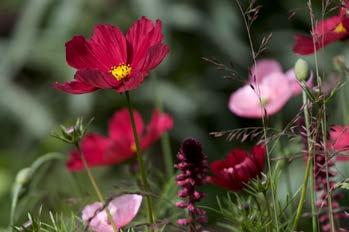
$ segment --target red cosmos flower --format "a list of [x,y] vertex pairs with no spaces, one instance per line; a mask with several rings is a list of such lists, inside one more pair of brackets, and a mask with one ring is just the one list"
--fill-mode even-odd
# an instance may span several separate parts
[[[107,137],[95,133],[87,134],[83,139],[81,143],[81,150],[89,166],[98,166],[118,164],[135,156],[135,146],[131,123],[128,110],[124,108],[114,114],[109,123],[109,136]],[[148,148],[152,144],[161,137],[162,134],[172,128],[173,124],[172,118],[168,114],[158,112],[160,111],[154,110],[150,123],[144,128],[143,120],[137,111],[134,111],[135,122],[138,133],[140,137],[141,148],[144,150]],[[83,169],[83,163],[77,150],[75,150],[70,153],[70,157],[67,163],[68,169],[71,171],[78,171]]]
[[265,159],[265,149],[264,145],[256,145],[252,150],[250,156],[246,151],[238,149],[232,150],[228,155],[225,160],[221,160],[215,161],[210,164],[211,170],[214,176],[209,177],[209,182],[216,185],[229,189],[233,191],[238,191],[242,189],[247,182],[261,174],[264,167]]
[[[341,126],[337,125],[332,127],[331,126],[330,134],[329,147],[343,155],[338,155],[336,156],[336,160],[341,161],[348,161],[349,159],[348,153],[349,149],[349,126]],[[346,153],[348,154],[343,154]]]
[[308,36],[298,35],[295,38],[295,44],[293,48],[294,52],[301,55],[309,55],[314,53],[314,42],[315,40],[315,51],[331,43],[336,41],[345,39],[349,37],[349,17],[348,13],[349,5],[349,1],[345,1],[344,5],[341,8],[338,15],[329,18],[324,20],[319,21],[315,26],[313,34],[314,38],[314,41],[312,37]]
[[91,92],[100,89],[114,89],[118,92],[123,92],[137,88],[152,69],[159,65],[169,51],[168,46],[163,44],[162,24],[160,20],[156,20],[155,24],[144,16],[132,25],[125,36],[117,26],[107,25],[97,25],[90,40],[86,40],[83,36],[74,36],[71,40],[66,43],[66,59],[68,64],[77,70],[73,81],[64,83],[54,83],[54,88],[73,94],[81,94]]

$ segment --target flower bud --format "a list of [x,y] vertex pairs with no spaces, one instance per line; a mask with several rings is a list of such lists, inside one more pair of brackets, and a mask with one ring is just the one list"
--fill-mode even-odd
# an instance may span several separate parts
[[27,167],[28,168],[25,168],[21,170],[17,173],[16,179],[16,183],[22,185],[23,185],[27,184],[30,180],[32,176],[33,173],[31,168]]
[[299,58],[295,64],[294,69],[295,74],[297,79],[302,82],[305,81],[307,81],[310,76],[309,74],[309,70],[308,63],[304,60],[300,58]]

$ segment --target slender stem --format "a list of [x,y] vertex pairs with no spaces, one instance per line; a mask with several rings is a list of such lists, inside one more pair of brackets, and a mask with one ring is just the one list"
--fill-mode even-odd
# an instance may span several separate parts
[[[312,169],[313,169],[313,143],[311,138],[311,134],[310,129],[311,131],[309,113],[307,96],[304,90],[303,92],[303,107],[305,122],[306,131],[307,139],[307,145],[308,149],[307,153],[308,157],[307,158],[307,162],[305,174],[302,188],[301,192],[301,196],[299,201],[295,218],[292,231],[295,231],[297,228],[298,222],[302,212],[305,200],[308,182],[309,177]],[[311,203],[312,207],[312,221],[313,231],[317,225],[316,220],[316,216],[313,211],[315,208],[314,204],[315,202],[313,198],[314,197],[311,197],[312,201]],[[311,188],[311,195],[314,196],[314,189],[312,185]]]
[[269,226],[268,224],[269,231],[273,231],[270,229],[271,224],[269,223],[272,222],[273,218],[272,220],[272,212],[271,212],[269,199],[266,192],[263,192],[263,196],[264,196],[266,202],[266,206],[268,210],[267,209],[269,220],[268,219]]
[[[133,111],[132,105],[129,92],[127,91],[126,90],[126,95],[127,103],[131,121],[132,129],[134,137],[136,148],[137,159],[140,170],[141,179],[143,187],[143,190],[148,193],[150,189],[147,177],[147,174],[144,166],[144,162],[142,157],[142,153],[140,145],[139,138],[136,127]],[[149,222],[152,226],[154,224],[155,220],[153,212],[152,201],[151,196],[147,195],[146,200],[148,215]]]
[[[239,1],[240,0],[235,0],[243,17],[244,22],[248,37],[250,48],[255,68],[256,66],[256,53],[254,49],[253,44],[252,37],[250,31],[250,27],[248,24],[245,13]],[[257,89],[256,93],[260,103],[261,107],[262,114],[263,132],[264,138],[266,142],[267,140],[267,134],[266,125],[267,127],[266,119],[266,115],[264,114],[264,110],[265,110],[263,106],[262,101],[260,94],[259,85],[256,85]],[[277,232],[279,231],[279,222],[278,222],[276,197],[274,193],[274,184],[272,180],[270,183],[271,188],[271,192],[273,204],[274,218]],[[268,173],[268,178],[271,179],[272,173],[271,169],[270,154],[269,148],[267,143],[265,143],[267,157]]]
[[[99,187],[98,186],[96,181],[91,171],[83,154],[82,153],[79,143],[76,143],[75,145],[77,149],[86,171],[94,189],[99,200],[103,205],[106,203]],[[119,231],[111,214],[109,210],[108,206],[105,207],[109,222],[111,223],[112,227],[114,232],[119,232]]]
[[[321,127],[323,139],[323,144],[327,144],[326,131],[326,103],[324,98],[322,101],[322,107],[323,115],[321,119]],[[318,60],[317,56],[316,45],[316,38],[312,35],[314,51],[315,66],[316,68],[317,83],[320,94],[321,94],[321,86],[322,80],[319,74]],[[334,220],[333,216],[332,199],[331,194],[329,191],[328,200],[328,208],[329,210],[328,215],[329,213],[330,230],[331,232],[335,232]],[[324,146],[325,163],[326,173],[326,180],[327,190],[329,190],[329,178],[328,171],[329,173],[328,166],[328,158],[326,152],[326,146]],[[313,33],[315,30],[315,21],[312,14],[312,4],[311,0],[308,0],[308,6],[310,11],[310,17],[311,21],[312,31]],[[324,18],[324,7],[322,3],[322,18]],[[324,43],[324,36],[322,39],[322,43]],[[321,26],[324,27],[324,25]],[[324,28],[321,29],[324,30]]]

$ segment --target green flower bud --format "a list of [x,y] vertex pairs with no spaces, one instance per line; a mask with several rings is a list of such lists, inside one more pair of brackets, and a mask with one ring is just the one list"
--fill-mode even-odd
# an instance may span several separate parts
[[16,179],[16,183],[22,185],[23,185],[27,184],[30,180],[32,176],[33,173],[31,168],[27,167],[29,168],[25,168],[21,170],[17,173]]
[[310,76],[309,74],[309,70],[308,63],[304,60],[300,58],[299,58],[295,64],[294,69],[294,70],[296,77],[300,82],[307,81]]

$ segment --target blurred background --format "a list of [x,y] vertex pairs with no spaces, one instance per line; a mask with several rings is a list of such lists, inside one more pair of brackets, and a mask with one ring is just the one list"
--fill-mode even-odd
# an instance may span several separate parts
[[[166,112],[170,113],[174,119],[174,127],[170,134],[173,159],[184,137],[193,136],[200,140],[210,160],[223,158],[232,147],[248,147],[248,145],[209,136],[209,132],[218,131],[261,124],[258,120],[248,120],[234,116],[227,107],[229,95],[242,84],[223,77],[229,74],[202,58],[208,58],[233,67],[243,81],[247,80],[248,70],[252,63],[246,32],[241,15],[234,1],[228,0],[127,0],[1,0],[0,5],[0,171],[0,228],[9,225],[9,217],[11,189],[18,171],[28,166],[37,158],[48,152],[60,152],[67,155],[72,147],[50,136],[51,132],[57,129],[60,124],[68,126],[80,115],[86,119],[95,118],[90,130],[107,135],[107,121],[115,111],[126,105],[125,97],[112,91],[99,91],[92,94],[78,95],[69,95],[52,89],[51,84],[56,81],[61,82],[72,79],[74,72],[66,63],[64,43],[74,35],[81,34],[89,38],[95,25],[102,23],[118,25],[125,31],[137,19],[143,15],[153,19],[161,19],[164,27],[166,42],[171,48],[169,55],[136,92],[132,92],[132,99],[147,123],[153,110],[160,98]],[[65,168],[65,160],[60,160],[46,165],[39,170],[25,198],[20,201],[16,214],[16,223],[23,223],[27,212],[36,213],[41,206],[45,210],[61,213],[70,212],[73,208],[78,216],[82,205],[80,196],[90,196],[94,193],[82,185],[88,181],[83,173],[70,175]],[[262,0],[257,3],[263,6],[259,16],[252,28],[252,35],[256,48],[264,36],[272,32],[272,37],[267,50],[261,57],[277,59],[286,70],[292,67],[297,58],[291,51],[295,32],[308,33],[310,25],[309,17],[305,8],[304,0]],[[111,193],[129,182],[131,161],[122,166],[95,168],[94,172],[106,193]],[[349,49],[342,43],[337,43],[328,47],[325,54],[320,57],[321,69],[327,73],[333,69],[332,60],[334,55],[341,54],[347,57]],[[285,125],[294,117],[300,106],[300,97],[291,99],[281,112],[269,120],[272,125],[276,121],[281,121]],[[155,179],[161,183],[161,172],[164,168],[160,143],[157,143],[147,154],[148,162],[159,171]],[[302,160],[292,163],[292,184],[295,190],[303,175],[297,169],[303,168]],[[330,122],[340,124],[342,120],[334,102],[329,111]],[[207,201],[215,201],[215,195],[224,194],[218,187],[206,186],[210,196]],[[343,163],[338,166],[341,173],[345,175],[348,165]],[[315,14],[320,12],[320,2],[315,7]],[[285,185],[281,182],[281,191],[285,191]],[[308,61],[313,65],[313,58],[309,56]],[[242,4],[246,6],[248,1],[241,0]]]

